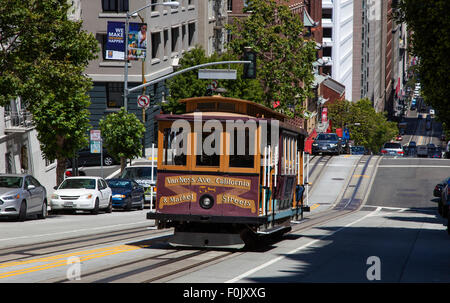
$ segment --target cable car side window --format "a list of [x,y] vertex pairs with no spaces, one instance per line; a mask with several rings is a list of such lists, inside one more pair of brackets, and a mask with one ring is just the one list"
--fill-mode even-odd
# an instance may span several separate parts
[[171,165],[186,166],[186,156],[185,149],[187,142],[183,142],[182,138],[180,143],[176,140],[180,140],[181,136],[179,136],[182,132],[181,128],[177,133],[170,128],[165,128],[163,131],[163,158],[162,165]]
[[[250,152],[250,141],[252,137],[254,141],[256,136],[250,136],[248,127],[245,130],[245,137],[242,143],[239,139],[237,128],[233,130],[234,134],[232,139],[234,140],[233,146],[233,150],[230,146],[229,166],[232,167],[250,168],[254,168],[254,156]],[[244,150],[244,154],[240,153],[239,144],[245,143]],[[256,151],[251,152],[254,154]]]

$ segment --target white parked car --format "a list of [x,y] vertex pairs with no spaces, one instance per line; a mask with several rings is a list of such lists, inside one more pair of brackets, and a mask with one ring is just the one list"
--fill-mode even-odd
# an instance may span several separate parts
[[112,191],[105,180],[100,177],[91,177],[83,176],[81,177],[71,177],[67,178],[57,187],[55,187],[56,191],[51,195],[51,207],[52,211],[65,210],[87,210],[94,214],[98,213],[99,209],[105,209],[109,214],[112,210]]

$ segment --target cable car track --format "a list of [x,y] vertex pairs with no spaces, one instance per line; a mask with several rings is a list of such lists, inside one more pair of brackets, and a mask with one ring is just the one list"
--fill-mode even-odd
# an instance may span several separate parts
[[[148,283],[161,282],[166,282],[176,277],[246,253],[249,250],[211,249],[199,249],[171,248],[167,242],[170,233],[168,229],[149,232],[147,228],[134,228],[125,230],[105,233],[97,235],[74,237],[67,239],[47,242],[19,247],[9,248],[0,250],[0,256],[4,256],[21,254],[24,256],[8,259],[9,262],[25,260],[37,256],[41,257],[50,256],[56,253],[67,252],[77,249],[126,241],[128,246],[135,246],[139,249],[151,249],[154,255],[128,259],[112,266],[97,267],[87,272],[82,272],[80,282],[84,283],[89,282],[103,283],[118,282]],[[334,207],[319,213],[311,215],[304,219],[302,223],[293,226],[292,230],[285,235],[296,233],[306,230],[357,211],[361,208],[363,203],[356,208],[350,207],[351,203],[347,203],[344,207],[338,209]],[[354,196],[361,183],[355,187],[350,186],[355,175],[364,173],[371,162],[372,156],[362,156],[357,162],[350,177],[338,199],[342,199],[346,195]],[[43,282],[55,282],[59,283],[70,282],[67,278],[60,277],[56,279],[49,279]],[[318,173],[316,179],[318,178],[332,157],[329,157]],[[142,238],[150,234],[153,238],[132,242],[132,240]],[[254,251],[259,252],[263,247],[259,246]],[[322,157],[315,164],[315,168],[323,159]],[[38,250],[46,253],[37,254]],[[335,205],[339,205],[340,201],[336,201]]]

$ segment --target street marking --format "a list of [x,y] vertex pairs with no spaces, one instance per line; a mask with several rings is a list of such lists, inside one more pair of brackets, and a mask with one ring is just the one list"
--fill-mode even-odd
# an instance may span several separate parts
[[327,235],[325,235],[320,238],[307,243],[289,252],[282,256],[276,258],[272,260],[254,268],[238,276],[225,282],[226,283],[235,283],[240,280],[249,276],[261,270],[288,257],[288,256],[298,252],[324,239],[337,233],[344,229],[353,225],[375,214],[381,210],[378,207],[377,209],[368,214],[363,217],[352,222],[346,225]]
[[320,204],[313,204],[310,208],[310,210],[312,210],[320,206]]
[[365,178],[369,178],[369,176],[367,175],[353,175],[353,177],[357,178],[361,178],[361,177]]
[[86,255],[80,258],[80,261],[87,261],[93,259],[114,255],[125,252],[136,250],[141,248],[140,246],[124,245],[119,245],[121,246],[110,247],[78,252],[70,253],[49,257],[30,260],[25,261],[13,262],[6,263],[1,265],[1,267],[9,267],[40,262],[55,261],[55,262],[20,269],[2,273],[0,273],[0,279],[35,272],[67,265],[67,257],[73,256]]
[[450,168],[450,165],[380,165],[377,167],[388,168]]
[[148,223],[148,219],[147,221],[142,221],[130,223],[126,223],[113,225],[97,227],[91,228],[74,230],[62,232],[55,233],[41,234],[37,235],[25,236],[9,238],[0,239],[0,241],[4,241],[22,239],[33,238],[49,236],[59,235],[72,233],[88,231],[103,229],[114,227],[120,227],[124,226],[140,224],[144,223]]

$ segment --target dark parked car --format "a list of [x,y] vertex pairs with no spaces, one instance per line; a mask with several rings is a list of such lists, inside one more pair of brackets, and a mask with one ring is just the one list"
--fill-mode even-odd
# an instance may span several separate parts
[[45,219],[47,215],[47,195],[45,187],[40,184],[33,176],[24,174],[25,175],[9,174],[0,174],[0,216],[15,217],[22,222],[26,219],[28,215],[37,214],[38,218]]
[[[85,148],[87,149],[83,149],[78,152],[78,167],[89,166],[100,166],[101,164],[101,153],[91,153],[90,148]],[[107,151],[106,148],[103,148],[103,165],[108,166],[115,164],[119,164],[119,162],[114,159]],[[67,165],[68,169],[72,167],[72,159],[69,159]]]
[[144,208],[144,188],[132,180],[126,179],[117,178],[115,179],[110,179],[106,180],[108,184],[112,191],[112,204],[113,208],[122,208],[127,210],[131,210],[132,208],[136,208],[140,210]]
[[441,183],[436,184],[436,185],[433,191],[433,196],[438,197],[440,198],[441,196],[442,191],[443,187],[447,184],[450,178],[450,177],[449,177],[439,182]]
[[441,192],[441,198],[438,204],[438,212],[445,218],[447,218],[449,214],[450,200],[450,177],[444,185]]
[[[134,166],[127,166],[123,171],[120,178],[133,180],[143,187],[145,191],[145,202],[149,203],[156,200],[156,190],[157,170],[157,166],[145,165],[138,165]],[[153,196],[151,193],[151,186],[153,186]],[[153,179],[151,178],[153,173]]]
[[351,154],[356,155],[362,155],[366,154],[366,151],[364,146],[352,146],[351,149]]
[[325,153],[333,153],[337,155],[338,155],[343,152],[342,151],[341,140],[336,133],[320,133],[315,139],[312,145],[312,154]]
[[442,158],[442,152],[440,147],[430,148],[428,151],[428,156],[431,158]]

